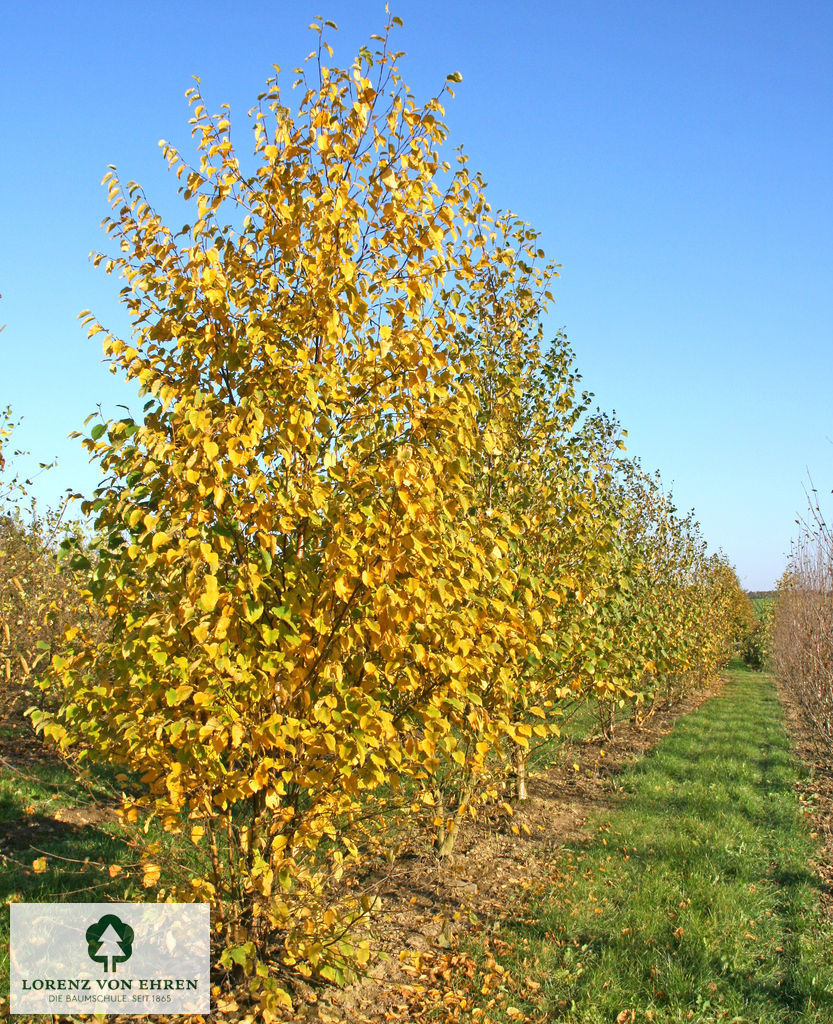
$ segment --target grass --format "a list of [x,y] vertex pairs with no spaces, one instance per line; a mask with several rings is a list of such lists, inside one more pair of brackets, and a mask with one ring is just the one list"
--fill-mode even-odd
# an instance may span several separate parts
[[679,722],[673,734],[620,779],[625,796],[619,809],[595,824],[593,837],[584,846],[560,853],[550,888],[503,923],[498,942],[474,952],[484,965],[498,948],[500,963],[526,982],[510,997],[498,995],[487,1012],[495,1020],[530,1019],[592,1024],[608,1021],[775,1023],[833,1022],[833,926],[818,911],[819,884],[807,865],[816,848],[803,823],[794,790],[797,774],[771,682],[766,676],[740,669],[730,672],[725,692]]

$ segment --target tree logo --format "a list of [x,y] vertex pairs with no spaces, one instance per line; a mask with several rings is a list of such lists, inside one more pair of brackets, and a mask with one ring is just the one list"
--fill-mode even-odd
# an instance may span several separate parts
[[103,964],[105,971],[115,972],[117,963],[125,962],[131,957],[134,932],[130,926],[113,914],[106,914],[88,928],[86,934],[86,940],[88,944],[88,956],[95,962]]

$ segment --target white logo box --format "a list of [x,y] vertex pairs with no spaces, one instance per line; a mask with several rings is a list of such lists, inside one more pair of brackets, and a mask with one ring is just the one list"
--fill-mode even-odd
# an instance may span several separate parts
[[11,1014],[60,1013],[137,1014],[210,1013],[210,909],[208,904],[78,903],[46,904],[11,903],[10,908],[10,1004]]

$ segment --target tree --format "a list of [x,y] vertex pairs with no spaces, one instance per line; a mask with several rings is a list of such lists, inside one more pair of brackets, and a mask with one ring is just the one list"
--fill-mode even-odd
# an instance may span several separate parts
[[[178,233],[165,226],[136,183],[122,184],[114,168],[104,177],[115,214],[106,227],[119,252],[94,260],[127,280],[121,296],[135,324],[131,341],[112,336],[87,312],[90,335],[105,331],[104,352],[147,398],[142,417],[96,423],[84,443],[106,476],[87,507],[103,540],[90,569],[87,598],[109,618],[105,638],[79,629],[70,653],[53,660],[53,674],[65,693],[63,712],[38,724],[64,745],[82,740],[88,755],[131,767],[145,791],[125,802],[128,819],[157,817],[169,832],[189,832],[207,867],[169,889],[179,898],[211,899],[227,963],[239,964],[265,1000],[288,1001],[285,991],[264,981],[257,950],[279,937],[284,967],[339,980],[369,953],[347,941],[348,929],[370,903],[336,895],[331,884],[361,852],[354,841],[371,795],[406,775],[426,786],[441,756],[457,756],[460,735],[488,726],[479,683],[516,635],[512,616],[490,617],[486,593],[496,555],[469,526],[474,495],[463,452],[477,447],[476,401],[464,348],[470,295],[491,265],[540,259],[523,238],[511,257],[497,247],[480,178],[442,160],[442,94],[419,107],[401,79],[387,41],[393,18],[375,53],[364,47],[349,70],[327,67],[322,22],[313,25],[320,44],[297,80],[302,93],[295,114],[284,102],[276,74],[253,111],[254,168],[247,171],[233,148],[229,115],[208,116],[198,87],[189,92],[199,164],[191,167],[170,144],[162,150],[196,216]],[[151,849],[144,873],[149,886],[161,876]]]

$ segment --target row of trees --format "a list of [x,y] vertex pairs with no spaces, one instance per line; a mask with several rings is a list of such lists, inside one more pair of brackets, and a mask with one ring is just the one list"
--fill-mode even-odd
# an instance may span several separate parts
[[[68,535],[80,536],[78,526],[65,518],[66,507],[40,512],[30,496],[31,482],[7,464],[7,455],[16,425],[10,408],[0,410],[0,727],[18,719],[35,697],[34,679],[50,663],[51,655],[61,649],[66,629],[87,615],[86,603],[80,592],[79,580],[68,566],[60,563],[57,556],[59,542]],[[25,453],[12,451],[11,463]]]
[[782,681],[799,701],[826,747],[833,751],[833,532],[827,523],[816,493],[812,492],[807,519],[803,522],[799,536],[793,544],[785,573],[779,582],[774,607],[772,642],[774,667]]
[[388,845],[392,820],[405,814],[446,856],[465,816],[511,788],[523,800],[530,744],[557,733],[561,706],[580,694],[608,709],[627,699],[643,705],[708,679],[727,658],[738,635],[739,585],[725,558],[708,554],[692,517],[680,517],[658,481],[622,455],[623,435],[615,421],[591,409],[564,337],[544,345],[540,325],[555,274],[530,226],[492,208],[461,153],[453,166],[443,160],[442,95],[419,107],[402,81],[385,35],[345,70],[327,67],[323,25],[315,24],[321,43],[299,75],[300,98],[293,114],[273,78],[253,115],[254,157],[235,153],[228,115],[208,116],[197,88],[190,95],[199,162],[191,167],[171,145],[162,149],[194,211],[193,222],[175,233],[160,220],[137,185],[107,174],[116,255],[97,259],[127,280],[122,295],[136,328],[130,341],[113,336],[89,314],[90,335],[104,331],[104,352],[145,395],[143,416],[96,423],[83,443],[101,466],[104,481],[83,508],[94,521],[95,541],[67,540],[73,571],[85,575],[85,605],[42,685],[60,699],[59,711],[34,710],[32,720],[54,742],[126,769],[125,818],[146,825],[153,819],[194,846],[175,881],[149,849],[143,872],[149,889],[162,877],[161,899],[210,900],[224,963],[240,965],[263,1004],[287,1003],[286,989],[263,961],[277,941],[283,969],[341,980],[370,955],[349,929],[371,906],[343,880]]

